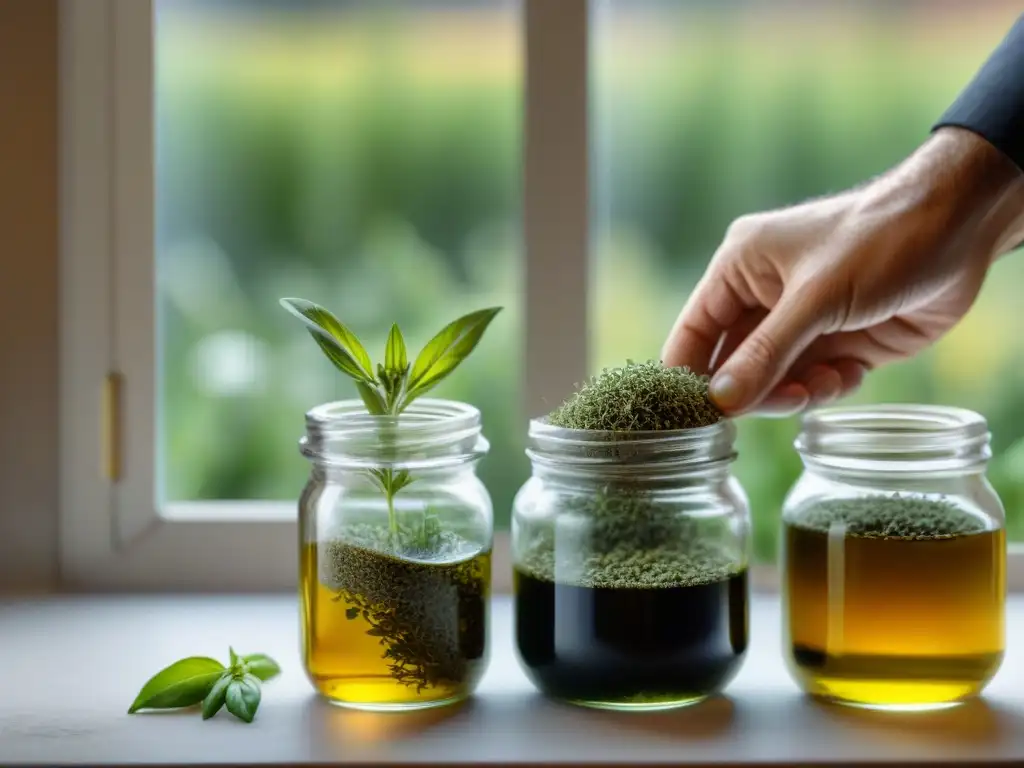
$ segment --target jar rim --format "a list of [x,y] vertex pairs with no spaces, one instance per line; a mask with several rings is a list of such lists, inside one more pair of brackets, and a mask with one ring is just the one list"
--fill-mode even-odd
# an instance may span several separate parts
[[342,428],[357,429],[371,425],[376,429],[382,424],[393,424],[405,430],[425,431],[443,429],[456,429],[480,422],[481,413],[475,406],[459,401],[435,398],[415,399],[404,411],[394,416],[370,414],[361,399],[348,399],[323,403],[312,408],[306,414],[307,428],[319,429]]
[[826,465],[839,469],[874,469],[878,471],[935,471],[967,469],[984,464],[991,456],[989,427],[984,416],[968,409],[950,406],[917,404],[883,404],[824,408],[809,412],[803,416],[801,430],[794,444],[804,461]]
[[300,441],[300,452],[310,460],[335,467],[360,468],[387,467],[401,469],[423,469],[473,461],[483,456],[490,447],[481,434],[481,413],[475,406],[459,401],[434,398],[422,398],[415,401],[398,415],[376,415],[368,412],[362,400],[352,399],[328,402],[313,407],[306,414],[307,433]]
[[721,463],[729,463],[737,457],[734,448],[736,429],[732,421],[726,418],[707,426],[684,429],[623,431],[575,429],[551,425],[545,417],[531,419],[528,434],[530,446],[525,453],[535,464],[597,470],[627,465],[634,469],[644,467],[676,470],[701,469]]

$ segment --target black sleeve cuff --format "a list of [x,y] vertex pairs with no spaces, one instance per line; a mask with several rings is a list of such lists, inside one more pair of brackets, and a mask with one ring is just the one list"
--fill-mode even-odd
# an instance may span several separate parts
[[1005,154],[1024,171],[1024,14],[1017,21],[1008,34],[971,81],[932,129],[948,126],[965,128],[979,135]]

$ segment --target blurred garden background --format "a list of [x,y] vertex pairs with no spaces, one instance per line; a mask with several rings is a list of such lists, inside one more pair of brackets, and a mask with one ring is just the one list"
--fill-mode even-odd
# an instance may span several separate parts
[[[161,494],[165,500],[296,499],[309,469],[296,450],[306,409],[322,401],[355,395],[276,299],[300,295],[332,308],[379,357],[391,321],[397,321],[415,349],[460,312],[497,304],[506,307],[462,369],[435,392],[479,405],[492,449],[480,470],[494,497],[498,525],[507,528],[511,498],[528,473],[522,400],[521,107],[523,78],[521,8],[516,0],[441,1],[158,0],[156,23],[157,223]],[[593,232],[589,350],[592,370],[658,355],[664,336],[733,217],[841,189],[883,171],[913,149],[1021,12],[1017,0],[861,0],[593,0]],[[1012,536],[1024,541],[1024,339],[1018,323],[1024,258],[1008,257],[997,265],[971,315],[952,334],[918,360],[871,374],[857,401],[950,403],[976,409],[990,418],[997,455],[990,473],[1008,508]],[[801,466],[791,447],[797,420],[742,419],[737,472],[753,502],[758,557],[773,558],[779,506]]]

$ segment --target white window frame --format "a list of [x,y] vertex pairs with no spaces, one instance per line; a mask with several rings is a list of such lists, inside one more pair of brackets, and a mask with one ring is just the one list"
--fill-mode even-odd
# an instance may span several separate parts
[[[260,591],[294,588],[297,580],[297,504],[276,502],[197,502],[155,507],[157,374],[154,279],[153,9],[151,0],[61,0],[61,192],[60,558],[62,583],[67,588],[127,590]],[[589,0],[523,0],[525,87],[523,208],[525,281],[524,412],[538,415],[587,376],[590,207],[588,99]],[[512,590],[508,531],[495,535],[494,588],[498,593]],[[1024,547],[1014,546],[1010,562],[1010,588],[1024,589]],[[754,588],[776,590],[779,576],[773,566],[754,566]]]

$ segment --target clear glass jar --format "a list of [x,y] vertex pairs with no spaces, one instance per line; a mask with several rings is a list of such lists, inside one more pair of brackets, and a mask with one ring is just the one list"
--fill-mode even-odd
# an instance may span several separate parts
[[1004,651],[1005,539],[1003,506],[984,474],[990,457],[989,430],[983,417],[968,410],[934,406],[897,405],[826,409],[806,415],[796,445],[806,469],[787,497],[783,512],[782,554],[785,644],[788,665],[797,683],[809,694],[834,701],[877,708],[916,709],[950,705],[980,693],[999,668]]
[[748,577],[750,519],[747,498],[730,471],[735,431],[730,421],[692,430],[616,433],[562,429],[534,419],[529,430],[532,475],[515,497],[512,524],[512,554],[515,582],[515,627],[518,655],[530,679],[544,694],[577,704],[610,709],[664,709],[696,703],[721,690],[739,670],[748,644]]
[[487,664],[493,511],[489,495],[474,470],[490,446],[481,434],[480,411],[464,403],[422,398],[397,417],[371,416],[359,400],[321,404],[307,414],[307,434],[300,443],[302,453],[313,462],[311,474],[300,500],[300,591],[304,665],[315,688],[331,702],[361,709],[400,710],[440,706],[464,699],[476,688]]

